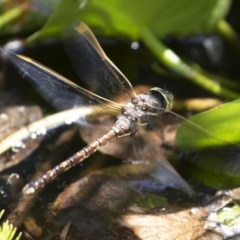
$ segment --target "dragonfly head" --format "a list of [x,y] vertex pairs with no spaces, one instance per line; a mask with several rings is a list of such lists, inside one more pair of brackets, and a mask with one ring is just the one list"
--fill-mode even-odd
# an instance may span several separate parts
[[172,109],[173,105],[173,99],[174,99],[172,94],[168,91],[164,89],[157,87],[153,87],[155,88],[151,88],[150,93],[156,97],[156,98],[161,100],[162,102],[162,106],[163,106],[162,108],[166,111],[168,111]]

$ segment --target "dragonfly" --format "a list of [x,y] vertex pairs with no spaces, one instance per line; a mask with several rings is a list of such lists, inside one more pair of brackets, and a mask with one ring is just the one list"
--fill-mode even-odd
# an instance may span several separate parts
[[[34,60],[22,55],[15,54],[9,50],[2,50],[4,54],[13,65],[22,73],[23,77],[29,80],[36,88],[52,105],[61,110],[82,106],[91,106],[91,110],[94,115],[105,113],[116,116],[113,124],[106,133],[98,137],[85,147],[56,166],[52,169],[48,171],[42,176],[28,183],[23,189],[23,194],[31,194],[42,189],[49,183],[61,174],[80,163],[102,147],[111,141],[125,137],[133,137],[139,132],[144,139],[144,132],[142,135],[142,130],[152,122],[170,111],[173,105],[173,95],[166,90],[158,87],[153,87],[146,93],[136,94],[130,82],[106,55],[94,35],[85,23],[81,22],[67,32],[66,40],[72,44],[67,44],[67,51],[74,52],[71,60],[79,76],[88,86],[91,91],[80,86],[52,70]],[[191,188],[172,166],[168,161],[163,159],[156,168],[153,175],[160,175],[156,177],[167,185],[181,189],[191,196],[193,192]],[[151,152],[151,143],[145,143],[146,152]],[[114,100],[117,95],[119,100]],[[147,162],[148,158],[143,160]]]

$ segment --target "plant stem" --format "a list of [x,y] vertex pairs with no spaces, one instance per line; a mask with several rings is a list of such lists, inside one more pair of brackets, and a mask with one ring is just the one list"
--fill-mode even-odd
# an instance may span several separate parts
[[240,52],[240,48],[239,39],[237,34],[233,28],[224,20],[220,21],[219,22],[216,29],[219,34],[227,41],[231,44],[231,46],[235,47],[236,51],[237,50],[239,54]]
[[181,58],[170,49],[163,45],[151,31],[150,29],[144,28],[141,32],[141,39],[157,58],[160,61],[164,64],[169,68],[182,76],[212,93],[225,98],[232,99],[236,99],[240,98],[240,94],[223,87],[218,83],[217,79],[212,79],[208,77],[184,62]]

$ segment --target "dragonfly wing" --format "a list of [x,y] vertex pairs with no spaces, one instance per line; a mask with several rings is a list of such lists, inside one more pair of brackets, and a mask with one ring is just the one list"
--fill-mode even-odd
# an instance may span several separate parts
[[170,164],[168,161],[162,158],[160,159],[162,160],[158,160],[158,163],[155,168],[150,174],[152,176],[154,180],[159,181],[164,184],[170,187],[175,188],[181,190],[186,193],[190,196],[192,196],[194,195],[194,191],[192,189],[188,184],[177,172]]
[[[139,146],[136,150],[136,156],[140,155],[140,160],[144,161],[148,164],[147,168],[149,168],[149,175],[157,182],[163,183],[164,184],[172,188],[178,189],[186,193],[190,196],[194,195],[194,193],[190,186],[188,184],[178,173],[173,167],[166,159],[166,157],[163,149],[161,149],[161,144],[159,147],[158,140],[156,139],[152,139],[147,136],[147,139],[146,136],[146,132],[144,138],[143,136],[143,141],[145,142],[144,146],[140,149]],[[151,144],[149,143],[151,140]],[[147,142],[145,141],[148,140]]]
[[[167,153],[174,145],[176,128],[177,126],[175,121],[171,122],[168,114],[164,114],[152,120],[153,121],[148,123],[150,124],[139,128],[139,132],[133,138],[134,142],[134,146],[133,153],[131,157],[133,159],[141,159],[147,163],[149,170],[149,174],[155,181],[163,183],[167,186],[181,190],[191,196],[195,193],[187,183],[177,172],[172,166],[166,159],[168,154]],[[168,146],[167,151],[164,146]]]
[[74,83],[57,73],[35,61],[29,58],[19,55],[17,55],[10,51],[1,50],[3,55],[7,57],[8,60],[19,69],[22,75],[27,78],[42,95],[55,107],[60,110],[71,108],[78,106],[89,105],[103,103],[114,103],[83,88]]
[[134,93],[131,84],[127,79],[121,72],[111,61],[106,55],[93,34],[89,28],[82,22],[72,30],[67,31],[66,35],[64,39],[67,51],[69,55],[72,62],[74,68],[81,80],[83,80],[89,87],[92,91],[104,97],[111,99],[115,96],[120,95],[128,94],[131,96],[124,96],[128,98],[133,97]]

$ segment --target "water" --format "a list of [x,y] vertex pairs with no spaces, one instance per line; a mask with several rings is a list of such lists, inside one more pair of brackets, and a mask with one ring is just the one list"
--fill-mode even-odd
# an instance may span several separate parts
[[[104,112],[117,117],[112,127],[106,133],[95,140],[87,146],[55,167],[39,178],[26,185],[23,190],[24,194],[30,194],[43,188],[58,176],[81,162],[110,141],[117,138],[121,138],[127,136],[134,136],[138,130],[144,128],[167,112],[171,110],[173,102],[173,96],[167,91],[157,87],[153,88],[148,92],[137,95],[134,91],[129,81],[117,68],[106,55],[90,30],[84,23],[80,23],[74,30],[68,33],[67,40],[72,44],[68,44],[68,51],[74,51],[80,59],[73,59],[74,67],[79,70],[79,75],[94,92],[88,90],[81,87],[46,67],[26,57],[15,54],[9,51],[5,53],[10,60],[39,91],[49,101],[56,107],[60,109],[66,109],[78,106],[84,106],[91,105],[95,112],[96,116]],[[158,169],[159,177],[162,182],[174,187],[180,188],[188,194],[192,194],[192,190],[167,161],[163,160],[160,165],[162,170]],[[119,103],[111,100],[118,95]],[[148,153],[152,151],[149,143]],[[67,123],[72,122],[68,120]]]

